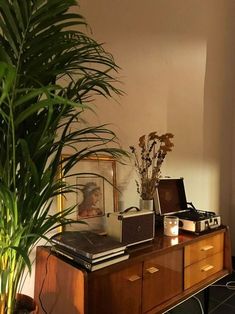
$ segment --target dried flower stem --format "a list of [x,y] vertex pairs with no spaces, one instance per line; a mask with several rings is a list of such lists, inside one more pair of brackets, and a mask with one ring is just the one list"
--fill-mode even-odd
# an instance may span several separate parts
[[139,154],[134,146],[130,146],[130,149],[134,157],[136,170],[140,178],[140,182],[136,181],[137,187],[137,191],[143,199],[152,199],[159,181],[160,175],[160,169],[163,162],[167,153],[171,151],[173,146],[174,146],[171,140],[174,134],[168,133],[159,136],[156,132],[152,132],[147,135],[149,136],[144,135],[139,138],[139,144],[140,150]]

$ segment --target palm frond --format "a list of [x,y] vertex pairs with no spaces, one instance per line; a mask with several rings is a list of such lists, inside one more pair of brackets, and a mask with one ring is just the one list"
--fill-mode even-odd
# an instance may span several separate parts
[[[106,53],[103,46],[79,30],[77,30],[77,26],[86,26],[86,22],[80,14],[68,12],[68,9],[77,3],[71,0],[41,1],[8,1],[1,2],[0,8],[0,24],[2,31],[0,38],[0,56],[2,61],[11,60],[11,63],[17,68],[19,84],[20,87],[32,87],[38,81],[45,85],[51,82],[55,82],[57,78],[63,78],[69,82],[71,75],[76,75],[77,79],[82,79],[83,84],[77,84],[73,86],[74,100],[82,102],[93,96],[93,92],[97,94],[109,96],[112,90],[116,93],[120,93],[119,89],[113,87],[113,83],[117,80],[110,74],[110,70],[117,70],[118,68],[111,55]],[[71,96],[71,85],[69,90]],[[84,86],[84,78],[86,83]]]

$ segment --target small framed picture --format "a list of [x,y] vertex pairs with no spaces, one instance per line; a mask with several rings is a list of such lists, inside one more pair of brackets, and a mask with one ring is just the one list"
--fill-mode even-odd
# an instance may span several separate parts
[[[70,185],[75,187],[76,192],[67,193],[64,195],[59,195],[58,200],[58,210],[62,212],[65,209],[69,207],[74,207],[73,212],[66,217],[73,220],[76,223],[72,223],[63,228],[63,231],[71,230],[91,230],[100,233],[106,233],[106,213],[110,212],[117,211],[118,196],[116,186],[116,161],[113,159],[105,156],[96,156],[91,158],[87,158],[80,161],[74,166],[72,170],[64,175],[62,169],[60,175],[63,180]],[[68,157],[68,155],[62,155],[62,161]]]
[[89,176],[85,177],[79,177],[79,175],[76,179],[76,184],[79,188],[77,195],[77,219],[85,218],[83,219],[102,216],[105,214],[105,198],[104,183],[104,179],[100,177],[93,177]]

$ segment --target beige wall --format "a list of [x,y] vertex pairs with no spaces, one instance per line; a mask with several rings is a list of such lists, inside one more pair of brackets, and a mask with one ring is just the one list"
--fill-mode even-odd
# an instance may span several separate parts
[[[111,123],[124,148],[137,143],[139,135],[155,130],[162,132],[169,131],[175,134],[175,147],[173,152],[167,156],[167,161],[163,169],[163,175],[185,178],[187,198],[200,209],[216,211],[222,215],[223,221],[232,225],[235,218],[229,220],[235,209],[235,197],[231,204],[232,162],[233,117],[235,77],[235,1],[230,0],[80,0],[80,9],[92,28],[94,39],[105,43],[105,48],[113,54],[117,63],[122,69],[119,75],[122,82],[121,88],[127,93],[117,101],[120,102],[99,100],[96,101],[98,117],[90,116],[90,122]],[[119,176],[118,183],[123,192],[119,199],[121,207],[139,204],[134,179],[135,173],[132,167],[127,165],[118,169]],[[26,285],[25,289],[29,291],[30,286]]]
[[[97,1],[81,0],[81,11],[88,20],[96,39],[105,43],[105,47],[111,52],[122,69],[120,75],[126,95],[119,100],[120,105],[111,102],[97,101],[98,106],[97,110],[100,121],[113,123],[122,144],[125,148],[136,142],[139,136],[153,130],[174,132],[175,136],[175,147],[173,152],[168,155],[163,174],[184,178],[188,200],[193,202],[198,208],[215,211],[221,214],[226,224],[229,219],[231,189],[232,137],[232,114],[234,99],[234,75],[235,28],[234,24],[235,10],[235,2],[231,0],[149,0],[144,2],[139,0],[101,0]],[[134,180],[129,171],[124,171],[128,176],[121,184],[124,189],[124,206],[129,206],[138,201]]]

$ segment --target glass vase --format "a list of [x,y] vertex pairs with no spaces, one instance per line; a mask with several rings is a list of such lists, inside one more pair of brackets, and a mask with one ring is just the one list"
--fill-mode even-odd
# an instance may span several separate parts
[[139,206],[140,210],[151,210],[152,212],[153,208],[153,199],[144,199],[140,198],[139,202]]

